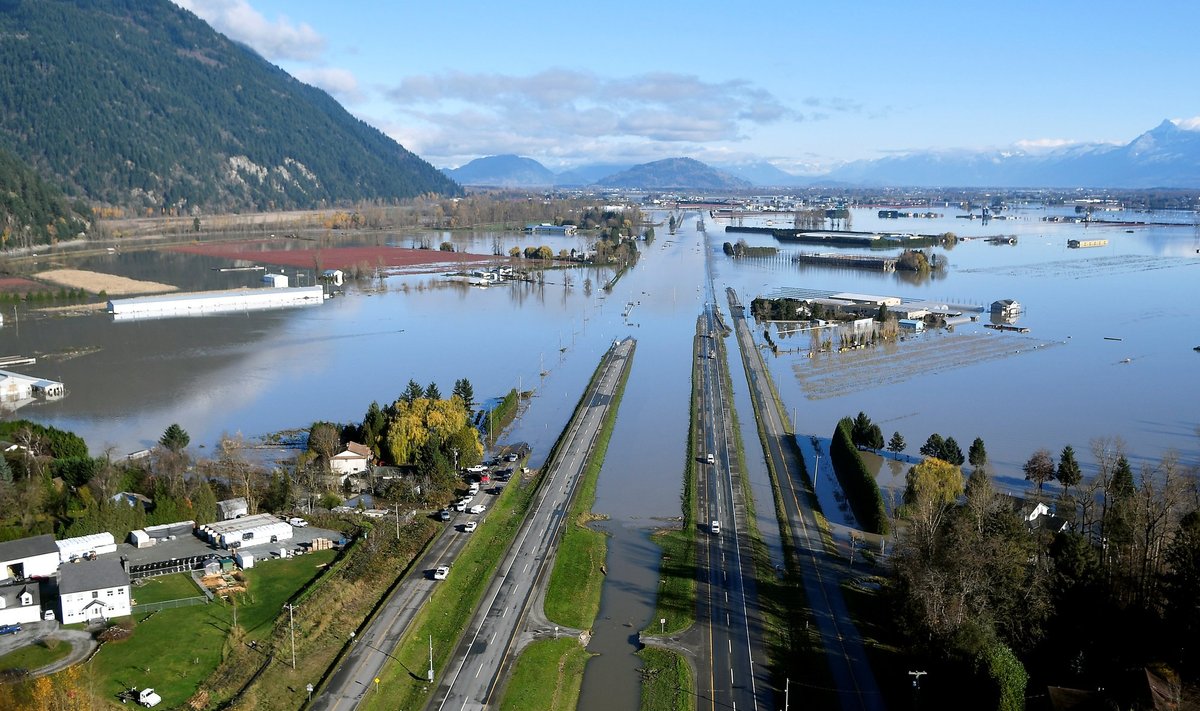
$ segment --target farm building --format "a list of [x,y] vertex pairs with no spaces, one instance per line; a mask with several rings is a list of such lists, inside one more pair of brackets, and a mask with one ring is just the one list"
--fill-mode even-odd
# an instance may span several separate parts
[[86,561],[63,566],[59,572],[60,620],[65,624],[103,620],[126,616],[131,613],[130,590],[130,579],[121,562],[116,559],[110,558],[93,561]]
[[11,583],[0,584],[0,625],[18,624],[36,622],[42,619],[39,590],[38,584],[34,582],[15,582]]
[[845,292],[830,295],[831,299],[850,302],[872,306],[877,308],[882,305],[891,307],[900,305],[902,301],[900,297],[890,296],[882,296]]
[[923,331],[925,325],[923,321],[916,319],[898,319],[898,325],[899,329],[904,332],[919,333]]
[[308,287],[243,289],[149,296],[109,300],[108,311],[118,320],[200,315],[218,313],[256,310],[322,303],[324,298],[323,288],[319,286]]
[[290,540],[294,532],[291,525],[270,514],[258,514],[237,519],[208,524],[200,530],[213,544],[223,548],[238,548]]
[[0,579],[7,578],[17,580],[34,577],[47,577],[53,575],[59,565],[59,551],[51,534],[37,536],[0,543]]
[[59,563],[71,562],[82,558],[89,558],[103,554],[116,552],[116,544],[113,534],[106,532],[59,540],[55,542],[59,553]]
[[222,521],[235,519],[244,516],[248,513],[248,505],[245,498],[238,497],[231,499],[217,502],[218,514],[218,518]]

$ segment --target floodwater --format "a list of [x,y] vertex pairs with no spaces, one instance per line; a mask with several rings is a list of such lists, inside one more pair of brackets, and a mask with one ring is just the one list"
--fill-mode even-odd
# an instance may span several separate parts
[[[1200,318],[1196,311],[1200,240],[1192,227],[1088,227],[1039,221],[1055,211],[1031,207],[988,225],[947,216],[939,220],[876,220],[873,210],[855,210],[853,228],[975,236],[1016,234],[1013,247],[970,241],[936,253],[950,261],[946,273],[920,282],[909,275],[795,265],[785,260],[733,260],[721,254],[720,243],[743,237],[751,244],[776,244],[768,235],[723,234],[723,224],[709,219],[710,244],[695,230],[696,213],[688,214],[677,237],[660,232],[610,294],[600,289],[611,271],[579,269],[548,272],[546,285],[517,284],[482,289],[447,283],[434,274],[398,275],[356,286],[318,306],[275,311],[115,323],[106,315],[54,318],[7,314],[0,332],[0,355],[38,355],[38,365],[15,370],[64,381],[68,395],[58,402],[35,402],[15,414],[79,433],[97,454],[109,448],[117,455],[150,446],[172,421],[186,428],[201,457],[224,432],[253,438],[321,420],[358,421],[373,399],[385,404],[399,395],[410,378],[449,391],[457,378],[470,378],[478,400],[497,397],[513,387],[534,392],[507,438],[532,444],[537,466],[564,425],[600,357],[614,339],[632,335],[639,344],[597,491],[596,511],[611,518],[600,526],[611,535],[607,576],[583,685],[581,709],[634,708],[638,693],[636,633],[651,624],[659,555],[649,534],[665,520],[678,516],[686,440],[692,335],[710,285],[725,310],[724,288],[731,285],[746,300],[787,287],[865,293],[986,305],[995,299],[1014,298],[1027,308],[1018,322],[1029,334],[992,332],[975,323],[910,339],[893,347],[808,358],[802,351],[766,358],[785,405],[796,416],[801,437],[828,438],[838,418],[864,410],[890,435],[900,430],[913,453],[932,431],[954,437],[964,449],[981,435],[1000,484],[1021,485],[1020,466],[1036,448],[1074,445],[1087,471],[1091,438],[1122,436],[1135,462],[1151,463],[1173,448],[1188,465],[1200,459],[1195,373],[1200,361]],[[191,255],[138,252],[91,258],[78,266],[174,284],[186,290],[255,285],[262,272],[214,272],[221,260]],[[736,346],[731,341],[730,364],[752,486],[763,532],[772,531],[773,511]],[[482,233],[434,234],[476,254],[534,244],[582,249],[585,238]],[[1108,238],[1107,247],[1069,250],[1066,238]],[[775,337],[783,349],[807,351],[807,336]],[[883,465],[880,478],[902,482],[901,466]],[[407,234],[371,238],[408,246],[414,238]],[[785,253],[833,250],[803,245],[780,245]]]

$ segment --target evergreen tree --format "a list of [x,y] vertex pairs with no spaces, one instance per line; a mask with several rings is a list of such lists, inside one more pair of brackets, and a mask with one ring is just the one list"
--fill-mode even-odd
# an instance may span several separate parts
[[456,381],[453,392],[453,394],[459,397],[463,402],[464,406],[469,413],[473,411],[475,405],[473,387],[468,379],[463,378]]
[[982,467],[986,465],[987,457],[985,446],[981,437],[976,437],[969,448],[968,455],[968,462],[974,467]]
[[190,437],[187,432],[180,427],[177,423],[172,423],[164,432],[159,441],[160,445],[175,454],[178,454],[188,446],[190,442]]
[[1062,450],[1056,474],[1058,480],[1064,488],[1064,491],[1068,493],[1071,488],[1077,486],[1080,482],[1082,478],[1081,468],[1076,460],[1075,453],[1071,445],[1066,445]]
[[965,460],[961,449],[953,437],[944,439],[942,451],[940,458],[957,466],[961,466]]
[[442,399],[440,391],[435,382],[430,382],[425,391],[425,397],[430,400],[437,401]]
[[400,399],[410,405],[417,400],[424,396],[424,389],[415,380],[410,379]]
[[853,421],[851,429],[851,439],[853,444],[857,447],[864,448],[869,446],[870,432],[872,421],[864,412],[860,411]]
[[944,441],[942,437],[936,433],[932,433],[925,443],[919,450],[922,455],[926,457],[932,457],[941,458],[943,453]]
[[888,451],[898,455],[906,449],[906,443],[902,435],[897,431],[895,431],[888,442],[887,447]]
[[215,521],[217,517],[217,499],[209,483],[205,479],[198,478],[193,481],[190,496],[192,510],[195,522],[199,525]]
[[0,483],[12,484],[13,479],[13,475],[11,467],[6,458],[0,455]]
[[884,440],[881,428],[876,424],[871,424],[868,430],[866,438],[866,444],[867,448],[877,452],[884,448]]

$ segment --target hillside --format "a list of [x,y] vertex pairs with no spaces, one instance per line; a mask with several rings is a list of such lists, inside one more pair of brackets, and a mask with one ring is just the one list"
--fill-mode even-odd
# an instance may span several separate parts
[[69,195],[127,207],[180,210],[271,209],[318,206],[361,200],[387,200],[431,192],[458,194],[461,189],[437,170],[377,130],[350,115],[325,92],[303,84],[167,0],[6,0],[0,7],[0,144],[43,175],[59,183]]
[[555,185],[555,174],[536,160],[509,154],[478,158],[458,168],[443,170],[450,178],[463,185],[499,187],[542,187]]
[[0,149],[0,250],[25,247],[73,237],[87,230],[89,212],[86,205],[70,206],[59,189],[44,180],[9,152]]
[[752,188],[751,183],[711,167],[699,161],[689,158],[671,158],[638,165],[599,180],[596,184],[607,187],[634,188],[658,190],[680,189],[726,191]]

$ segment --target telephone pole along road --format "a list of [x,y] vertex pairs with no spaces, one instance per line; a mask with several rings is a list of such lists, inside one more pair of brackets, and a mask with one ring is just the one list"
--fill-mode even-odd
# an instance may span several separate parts
[[[570,504],[618,387],[631,363],[636,341],[627,337],[608,351],[592,388],[584,397],[551,461],[544,466],[541,488],[513,544],[508,551],[457,647],[449,660],[429,708],[455,710],[485,708],[500,702],[500,690],[516,657],[518,636],[534,617],[541,618],[530,607],[541,602]],[[537,637],[552,637],[556,629],[538,627],[531,632]]]
[[751,396],[756,402],[757,415],[768,442],[767,450],[776,474],[796,550],[797,566],[801,575],[811,614],[820,634],[841,708],[845,711],[876,711],[884,708],[860,635],[852,619],[840,588],[843,573],[825,549],[806,486],[801,474],[803,464],[799,458],[798,448],[786,440],[794,436],[794,429],[786,426],[779,412],[766,366],[754,342],[745,315],[745,309],[731,287],[727,292],[731,314],[747,374]]

